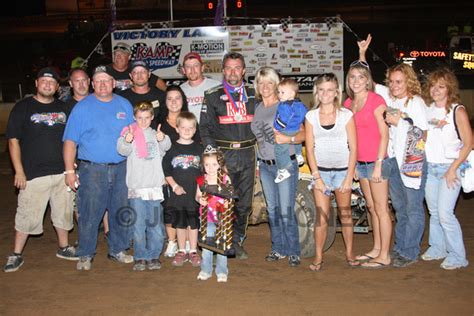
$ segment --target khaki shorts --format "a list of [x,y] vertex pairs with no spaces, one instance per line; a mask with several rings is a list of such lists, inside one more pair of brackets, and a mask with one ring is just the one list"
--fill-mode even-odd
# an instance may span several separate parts
[[15,230],[28,234],[41,234],[43,231],[43,220],[47,205],[49,200],[51,211],[51,219],[54,227],[70,231],[73,227],[73,202],[74,192],[67,192],[67,188],[63,174],[54,175],[39,177],[32,180],[28,181],[25,189],[20,191],[18,198],[18,206],[15,221]]

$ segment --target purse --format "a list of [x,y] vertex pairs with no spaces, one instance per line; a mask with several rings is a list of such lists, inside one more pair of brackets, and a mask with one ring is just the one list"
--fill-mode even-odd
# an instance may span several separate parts
[[[460,165],[461,185],[465,193],[468,193],[474,191],[474,167],[473,169],[474,161],[474,152],[472,149],[465,161]],[[453,111],[453,119],[455,127],[456,132],[459,140],[461,141],[460,135],[458,129],[456,122],[456,110],[459,106],[456,106]]]

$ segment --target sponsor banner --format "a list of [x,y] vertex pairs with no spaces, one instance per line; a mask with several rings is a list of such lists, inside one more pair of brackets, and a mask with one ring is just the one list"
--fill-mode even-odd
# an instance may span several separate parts
[[[312,92],[314,80],[321,74],[325,72],[323,69],[320,73],[306,74],[290,74],[282,75],[283,78],[289,78],[293,79],[299,84],[299,88],[300,92]],[[248,77],[248,82],[253,85],[255,79],[254,75]],[[334,73],[336,72],[335,70]]]
[[165,78],[182,78],[181,67],[184,56],[191,51],[199,53],[204,61],[208,66],[209,75],[213,77],[221,78],[221,66],[222,58],[229,49],[229,35],[227,31],[220,27],[196,27],[190,28],[150,29],[146,31],[142,29],[126,30],[118,30],[112,33],[112,48],[119,42],[123,42],[130,45],[132,52],[131,60],[143,60],[149,65],[150,69],[160,77]]
[[[247,67],[246,76],[253,76],[258,68],[264,66],[272,66],[284,76],[295,76],[302,85],[302,91],[311,91],[314,75],[306,75],[331,71],[336,74],[340,82],[343,82],[342,62],[343,58],[343,29],[341,23],[337,23],[330,28],[324,23],[292,24],[284,33],[278,24],[268,25],[264,31],[261,25],[248,25],[228,26],[226,30],[221,27],[202,27],[138,30],[119,30],[112,33],[112,48],[119,42],[124,42],[132,46],[132,60],[141,59],[146,61],[155,74],[172,82],[179,82],[183,77],[180,71],[183,58],[190,51],[198,52],[207,65],[207,71],[206,75],[221,80],[222,76],[222,57],[229,51],[236,51],[244,55]],[[310,84],[305,81],[311,77]]]

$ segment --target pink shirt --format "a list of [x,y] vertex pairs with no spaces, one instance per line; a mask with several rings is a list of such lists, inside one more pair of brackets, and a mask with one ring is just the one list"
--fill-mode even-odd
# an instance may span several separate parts
[[[381,138],[374,112],[381,105],[386,107],[384,99],[379,95],[371,91],[368,92],[367,101],[360,111],[354,114],[354,119],[356,127],[357,137],[357,161],[373,162],[377,160],[378,151]],[[344,106],[350,109],[351,107],[352,100],[349,98],[344,101]]]

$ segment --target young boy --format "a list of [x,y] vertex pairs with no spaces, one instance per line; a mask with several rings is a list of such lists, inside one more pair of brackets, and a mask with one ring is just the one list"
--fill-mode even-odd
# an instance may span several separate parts
[[[280,101],[274,121],[274,127],[278,132],[291,137],[293,143],[293,138],[299,131],[301,125],[304,121],[307,110],[305,106],[300,100],[296,98],[299,91],[298,83],[292,79],[283,79],[278,86],[278,97]],[[275,144],[275,158],[278,171],[277,175],[275,179],[275,183],[279,183],[290,177],[290,173],[288,169],[291,167],[291,159],[289,150],[290,146],[289,144]],[[294,150],[299,167],[304,164],[304,159],[302,155],[302,144],[293,144]]]
[[[197,243],[199,223],[199,204],[195,201],[196,189],[196,178],[201,174],[200,165],[200,158],[203,151],[202,145],[195,143],[192,139],[196,131],[197,121],[195,115],[189,112],[182,112],[177,116],[176,127],[179,138],[176,143],[172,144],[171,148],[166,154],[163,160],[163,168],[166,179],[172,190],[166,204],[166,208],[171,210],[175,215],[173,219],[172,227],[177,229],[178,250],[172,262],[172,266],[181,266],[188,260],[191,262],[193,267],[200,267],[201,259],[197,251]],[[185,250],[186,236],[186,232],[189,228],[189,236],[190,250],[188,255]]]
[[134,108],[134,117],[136,122],[124,128],[117,143],[117,149],[120,154],[127,157],[127,168],[126,181],[130,206],[134,213],[135,221],[133,225],[134,253],[134,271],[144,271],[147,265],[149,270],[156,270],[161,268],[159,257],[164,245],[165,233],[163,219],[163,211],[160,203],[163,199],[162,187],[164,182],[164,176],[162,166],[162,158],[171,145],[170,138],[161,131],[159,125],[157,131],[153,130],[150,125],[154,117],[154,108],[150,102],[138,102]]

